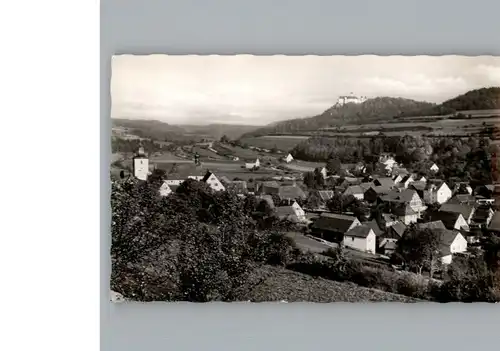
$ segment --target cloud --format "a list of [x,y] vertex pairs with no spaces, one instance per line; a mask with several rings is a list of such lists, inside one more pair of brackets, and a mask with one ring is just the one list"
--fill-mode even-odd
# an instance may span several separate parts
[[476,71],[478,74],[486,78],[492,83],[496,85],[500,85],[500,66],[488,65],[482,64],[477,66]]

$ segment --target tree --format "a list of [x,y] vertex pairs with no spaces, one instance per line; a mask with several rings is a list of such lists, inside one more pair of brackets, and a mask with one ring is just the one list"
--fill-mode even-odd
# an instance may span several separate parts
[[316,185],[315,176],[316,175],[312,172],[306,172],[305,174],[304,172],[303,180],[304,184],[310,189],[314,189]]
[[341,169],[341,161],[339,157],[332,157],[327,161],[326,166],[327,171],[332,174],[338,174]]
[[442,232],[431,230],[427,228],[423,229],[419,229],[414,225],[412,225],[407,228],[402,237],[397,243],[396,252],[403,261],[403,266],[416,270],[418,274],[422,274],[422,270],[425,268],[429,270],[431,278],[440,261],[440,247]]
[[321,168],[316,168],[314,171],[314,181],[315,185],[314,188],[321,189],[323,188],[325,183],[325,179],[322,173],[321,172]]
[[226,136],[228,135],[224,135],[220,138],[220,142],[225,143],[230,143],[230,139]]
[[316,209],[323,205],[323,201],[322,200],[317,192],[313,191],[314,192],[310,192],[306,200],[305,205],[308,208],[312,209]]

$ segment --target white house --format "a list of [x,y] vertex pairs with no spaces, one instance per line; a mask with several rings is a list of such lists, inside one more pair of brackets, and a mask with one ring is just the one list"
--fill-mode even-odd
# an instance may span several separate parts
[[408,225],[412,223],[416,223],[419,217],[419,213],[414,210],[409,203],[406,203],[394,209],[393,213],[396,215],[399,220],[400,221],[406,225]]
[[423,193],[424,201],[427,203],[435,203],[442,204],[448,201],[452,196],[452,191],[445,182],[439,182],[437,183],[433,182],[429,183]]
[[440,171],[439,170],[439,168],[434,162],[430,167],[429,169],[434,172]]
[[204,176],[189,176],[186,178],[190,179],[194,179],[193,180],[199,181],[203,180]]
[[165,181],[164,179],[164,184],[166,184],[170,186],[178,186],[182,184],[185,180],[177,179],[166,179]]
[[214,173],[207,171],[206,175],[203,177],[202,181],[208,184],[212,190],[216,191],[225,191],[225,188],[221,181],[216,177]]
[[452,260],[452,255],[455,253],[462,253],[467,251],[467,241],[463,235],[460,232],[447,230],[444,234],[443,233],[441,250],[442,254],[441,261],[444,264],[451,264]]
[[293,157],[290,153],[285,157],[282,159],[287,163],[289,163],[293,161],[294,159]]
[[359,250],[365,252],[369,252],[375,254],[376,246],[376,236],[372,228],[368,226],[364,225],[358,225],[346,232],[344,236],[343,243],[344,246]]
[[248,169],[259,168],[260,166],[260,161],[259,159],[255,159],[257,160],[253,163],[245,163],[245,168]]
[[322,167],[320,171],[320,172],[322,175],[325,180],[327,177],[327,172],[328,174],[326,167]]
[[164,181],[159,190],[161,196],[168,196],[171,192],[172,194],[172,190],[168,184]]
[[385,154],[387,155],[381,155],[379,158],[379,162],[381,162],[384,166],[385,170],[391,172],[393,169],[397,164],[397,163],[392,156]]
[[358,104],[362,103],[367,100],[367,97],[363,96],[359,96],[361,97],[356,96],[351,93],[351,95],[343,96],[339,96],[337,101],[337,105],[340,106],[342,106],[348,103],[353,103]]
[[293,203],[291,207],[293,208],[296,215],[298,219],[302,221],[305,220],[306,214],[305,212],[297,202],[293,202]]
[[140,180],[147,180],[147,177],[149,173],[149,161],[144,151],[143,147],[140,147],[136,155],[134,156],[133,161],[133,172],[135,177]]

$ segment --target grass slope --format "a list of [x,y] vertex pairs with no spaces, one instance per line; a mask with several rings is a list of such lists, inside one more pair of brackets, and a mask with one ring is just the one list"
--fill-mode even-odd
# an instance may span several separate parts
[[341,282],[332,281],[320,278],[315,278],[305,274],[299,273],[289,270],[272,266],[263,266],[255,271],[250,280],[253,284],[257,284],[249,293],[244,296],[244,300],[255,302],[285,301],[290,302],[388,302],[418,302],[419,300],[405,296],[359,286],[353,283]]

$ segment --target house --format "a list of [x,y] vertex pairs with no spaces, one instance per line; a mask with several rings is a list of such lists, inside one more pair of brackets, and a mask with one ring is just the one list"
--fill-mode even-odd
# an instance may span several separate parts
[[381,186],[387,188],[391,188],[395,186],[395,184],[392,178],[390,177],[376,177],[373,181],[374,185],[377,186]]
[[159,193],[160,191],[160,196],[167,196],[173,192],[169,185],[164,181],[162,185],[160,186]]
[[347,188],[343,193],[344,196],[348,196],[351,195],[360,200],[364,199],[364,192],[362,188],[358,185],[354,185],[347,187]]
[[373,203],[377,201],[381,196],[391,193],[391,189],[383,186],[373,186],[366,190],[364,194],[364,199],[368,202]]
[[478,205],[475,209],[471,222],[474,226],[481,228],[482,227],[487,228],[491,221],[495,212],[489,205]]
[[381,154],[378,161],[384,165],[384,169],[390,172],[391,172],[393,168],[397,165],[397,162],[395,161],[393,156],[388,154]]
[[227,190],[230,190],[234,192],[239,196],[243,196],[247,194],[248,193],[247,182],[245,181],[233,181],[226,185]]
[[463,217],[468,225],[470,225],[475,211],[475,209],[473,206],[465,205],[461,205],[445,203],[439,208],[439,211],[442,212],[461,213]]
[[268,195],[274,194],[278,194],[280,185],[278,182],[274,181],[266,181],[258,183],[256,191],[260,194],[270,194]]
[[358,225],[347,231],[345,234],[342,242],[344,246],[352,248],[361,251],[370,253],[375,254],[376,246],[376,237],[373,229],[368,226],[364,225]]
[[403,223],[399,222],[395,222],[395,224],[389,227],[384,233],[377,237],[378,245],[378,251],[386,255],[390,255],[395,252],[396,248],[397,242],[403,235],[406,229],[406,227]]
[[203,178],[202,181],[209,185],[210,188],[215,191],[225,191],[225,187],[215,175],[215,174],[209,171],[207,171],[207,172]]
[[452,261],[452,255],[455,253],[461,253],[467,251],[467,241],[463,235],[459,231],[455,230],[448,230],[445,226],[442,221],[435,221],[433,222],[423,223],[418,225],[419,229],[428,228],[433,232],[440,236],[440,244],[441,262],[444,264],[450,264]]
[[372,183],[374,182],[363,182],[358,185],[362,188],[363,191],[363,195],[369,188],[376,186]]
[[461,213],[457,212],[452,212],[436,211],[428,215],[432,221],[441,221],[447,229],[452,230],[458,230],[469,231],[469,227],[467,222]]
[[419,218],[421,214],[427,207],[423,203],[417,192],[413,189],[393,189],[387,194],[380,197],[380,199],[382,202],[387,204],[390,210],[394,209],[395,207],[399,207],[403,204],[409,204],[411,208],[417,215]]
[[477,186],[474,190],[474,194],[482,196],[484,198],[488,199],[492,198],[493,194],[495,190],[495,186],[491,184],[489,185],[485,185]]
[[182,184],[185,180],[183,179],[168,179],[164,180],[164,183],[170,186],[178,186]]
[[472,187],[466,182],[457,182],[454,187],[453,192],[459,194],[464,194],[472,195],[473,191]]
[[288,185],[284,186],[280,186],[278,189],[278,195],[281,201],[284,202],[288,202],[290,203],[297,200],[302,200],[302,201],[306,199],[306,195],[302,189],[300,187],[291,185]]
[[420,181],[416,181],[409,184],[408,188],[416,190],[419,195],[423,200],[424,197],[424,193],[427,187],[427,186],[426,182]]
[[467,251],[467,241],[463,235],[459,231],[446,230],[442,233],[440,249],[441,255],[441,262],[444,264],[451,264],[453,254],[458,253],[462,253]]
[[319,218],[318,218],[312,223],[310,227],[312,235],[323,239],[328,241],[335,242],[339,243],[343,241],[344,235],[348,231],[356,226],[361,225],[360,221],[356,217],[338,214],[328,213],[322,213]]
[[452,196],[452,191],[444,181],[438,180],[431,180],[427,183],[427,187],[424,191],[424,201],[430,204],[435,203],[442,204],[448,201]]
[[305,212],[296,201],[290,206],[280,206],[276,208],[276,215],[281,219],[285,219],[294,222],[305,222],[306,220],[306,216]]
[[500,235],[500,212],[495,212],[491,219],[489,224],[488,227],[487,226],[489,232],[493,234]]
[[404,188],[408,188],[408,187],[412,182],[416,181],[416,176],[413,174],[408,174],[407,176],[406,174],[398,184],[401,184]]
[[397,216],[398,220],[405,224],[406,225],[408,225],[412,223],[416,223],[419,217],[419,215],[410,205],[410,203],[402,203],[404,204],[400,204],[394,208],[393,207],[392,213]]
[[259,168],[260,166],[260,160],[258,159],[256,159],[256,161],[252,163],[245,163],[245,167],[246,169],[250,169]]
[[383,231],[381,230],[379,225],[375,219],[372,220],[364,223],[362,224],[371,227],[374,232],[374,233],[377,237],[383,234]]
[[223,176],[219,177],[219,179],[224,185],[228,185],[232,183],[230,179],[226,176]]
[[290,153],[285,157],[282,159],[287,163],[289,163],[293,161],[294,159],[293,157]]
[[474,195],[464,194],[458,194],[456,195],[455,195],[447,201],[447,204],[452,204],[467,205],[474,206],[476,203],[476,198]]
[[314,170],[318,170],[321,175],[322,175],[324,179],[326,179],[328,175],[328,171],[327,171],[326,167],[319,167]]
[[398,223],[398,217],[393,214],[384,213],[383,215],[382,213],[382,220],[385,225],[386,228],[388,228],[392,226],[397,223]]
[[205,176],[188,176],[187,179],[190,179],[198,181],[202,181],[204,177]]
[[433,172],[437,172],[439,171],[439,167],[434,163],[432,163],[429,168],[429,170]]

